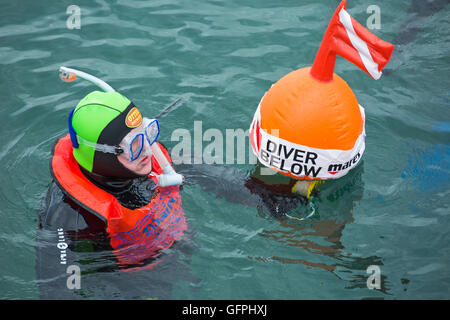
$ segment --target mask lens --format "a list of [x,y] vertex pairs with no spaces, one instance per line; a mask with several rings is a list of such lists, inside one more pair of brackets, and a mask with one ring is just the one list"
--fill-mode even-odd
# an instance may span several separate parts
[[151,145],[156,141],[159,135],[159,124],[157,120],[155,119],[154,121],[153,119],[150,123],[146,128],[146,136],[149,143]]
[[130,160],[133,161],[137,159],[140,155],[142,151],[144,143],[144,139],[143,134],[138,134],[133,140],[130,145]]

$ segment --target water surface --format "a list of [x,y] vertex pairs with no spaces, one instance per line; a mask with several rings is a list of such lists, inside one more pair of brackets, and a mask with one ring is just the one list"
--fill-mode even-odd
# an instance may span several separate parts
[[[236,201],[245,177],[255,166],[234,164],[213,169],[207,166],[196,166],[183,169],[193,180],[182,189],[183,205],[190,229],[185,241],[174,247],[157,269],[125,274],[119,270],[103,271],[110,263],[111,252],[86,252],[81,298],[262,299],[449,299],[449,270],[450,139],[449,64],[450,22],[448,1],[434,1],[426,11],[418,1],[382,1],[377,3],[381,10],[381,29],[372,31],[378,36],[397,45],[384,76],[377,82],[349,62],[338,57],[335,71],[351,86],[366,111],[367,145],[362,165],[346,177],[327,185],[314,203],[316,213],[305,221],[273,218],[257,197],[243,204]],[[203,130],[247,129],[260,99],[273,83],[290,71],[311,65],[327,24],[339,1],[328,0],[319,2],[274,0],[269,3],[254,0],[208,1],[169,0],[151,1],[77,1],[81,11],[81,28],[71,30],[66,27],[68,1],[22,1],[0,3],[0,93],[2,100],[0,111],[0,173],[2,180],[0,187],[0,299],[39,299],[36,269],[37,210],[51,180],[48,168],[53,141],[65,133],[68,114],[81,98],[95,88],[87,82],[70,85],[59,81],[57,69],[62,65],[84,70],[101,78],[136,103],[145,115],[156,115],[167,105],[181,97],[185,102],[161,121],[161,139],[169,148],[177,145],[170,137],[174,129],[185,128],[193,134],[194,121],[202,121]],[[366,11],[371,2],[352,0],[348,2],[348,12],[364,26],[369,15]],[[383,287],[379,290],[369,290],[366,284],[369,265],[380,265]],[[299,205],[287,212],[291,217],[304,217],[312,208]],[[214,180],[219,193],[205,186],[214,185]]]

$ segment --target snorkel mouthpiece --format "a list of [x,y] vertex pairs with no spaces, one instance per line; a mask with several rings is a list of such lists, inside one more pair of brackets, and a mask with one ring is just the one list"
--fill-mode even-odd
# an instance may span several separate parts
[[151,148],[156,159],[163,171],[165,173],[157,176],[158,181],[158,185],[163,186],[180,185],[184,183],[184,177],[181,175],[176,173],[172,166],[169,163],[166,157],[165,157],[157,143],[153,143]]
[[[184,184],[184,178],[181,174],[177,174],[164,155],[161,150],[157,143],[152,143],[151,148],[152,152],[164,173],[160,175],[156,175],[159,186],[164,187],[179,185]],[[102,80],[87,73],[74,69],[61,66],[59,70],[61,79],[66,82],[72,82],[79,78],[84,79],[94,84],[99,87],[106,92],[116,92],[112,87]],[[73,131],[70,132],[72,141],[76,149],[75,143],[77,146],[76,139],[76,132],[72,129]],[[73,128],[72,127],[69,119],[69,128]],[[71,118],[73,111],[72,112],[70,118]]]

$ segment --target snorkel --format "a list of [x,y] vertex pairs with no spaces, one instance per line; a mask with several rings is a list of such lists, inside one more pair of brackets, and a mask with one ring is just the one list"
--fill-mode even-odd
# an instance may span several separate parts
[[[179,185],[183,184],[184,180],[183,176],[175,172],[175,171],[167,159],[164,155],[157,143],[152,143],[151,148],[156,160],[162,169],[164,174],[156,175],[158,186],[165,187]],[[86,80],[94,84],[106,92],[116,92],[112,87],[102,80],[96,77],[82,71],[74,69],[61,66],[59,70],[61,79],[66,82],[71,82],[75,81],[78,77]]]

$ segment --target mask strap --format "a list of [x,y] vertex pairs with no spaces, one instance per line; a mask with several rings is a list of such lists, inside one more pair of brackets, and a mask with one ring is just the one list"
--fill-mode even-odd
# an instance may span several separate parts
[[70,137],[72,144],[73,148],[76,148],[76,150],[79,146],[77,139],[77,135],[72,125],[72,119],[75,109],[73,109],[70,113],[68,120],[68,124]]
[[93,148],[104,153],[111,153],[117,155],[118,155],[124,152],[122,148],[118,146],[112,146],[104,144],[98,144],[87,140],[77,135],[77,138],[80,142],[81,143],[85,145]]

